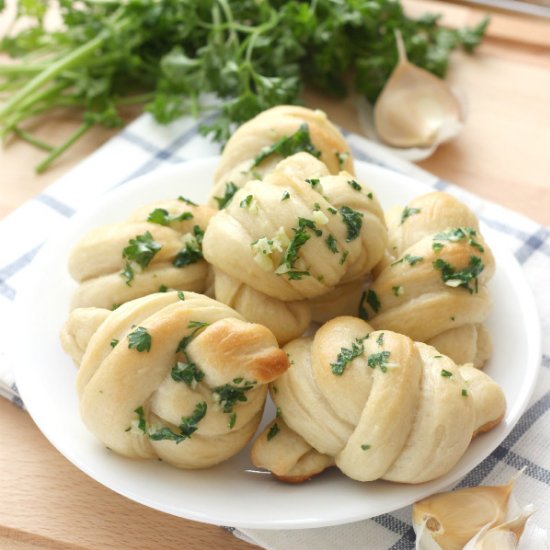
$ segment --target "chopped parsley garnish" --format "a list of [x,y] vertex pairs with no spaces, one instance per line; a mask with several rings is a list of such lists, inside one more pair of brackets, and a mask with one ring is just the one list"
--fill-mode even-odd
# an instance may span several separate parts
[[198,428],[197,424],[203,419],[207,411],[207,405],[204,401],[196,404],[194,411],[190,417],[182,417],[179,427],[180,432],[176,433],[167,427],[164,427],[154,431],[149,431],[149,438],[156,441],[161,440],[169,440],[174,441],[178,444],[185,440],[190,438],[191,436]]
[[352,343],[351,348],[341,348],[335,362],[331,364],[332,373],[339,376],[343,374],[347,366],[356,358],[360,356],[364,353],[364,340],[368,338],[368,335],[362,338],[356,338],[354,342]]
[[376,341],[379,346],[383,346],[384,344],[384,334],[382,331],[378,337],[376,340]]
[[411,216],[417,214],[421,212],[421,209],[417,208],[405,207],[401,214],[400,225],[401,225]]
[[143,269],[147,267],[156,254],[162,247],[159,243],[155,242],[152,235],[148,230],[145,233],[129,240],[128,246],[123,249],[122,256],[128,260],[136,263]]
[[390,265],[392,266],[405,262],[409,263],[409,265],[413,266],[418,263],[422,261],[423,261],[424,258],[419,256],[415,256],[408,254],[405,255],[405,256],[394,262]]
[[444,357],[441,355],[436,355],[432,357],[435,359],[439,359]]
[[290,270],[284,271],[279,271],[279,274],[284,274],[288,276],[289,280],[298,280],[307,275],[311,274],[307,271],[303,271],[291,270],[298,258],[300,248],[310,239],[311,235],[308,230],[310,230],[317,236],[322,236],[322,231],[316,228],[315,223],[311,220],[299,217],[298,220],[298,228],[292,228],[294,235],[287,248],[283,256],[280,266],[285,266]]
[[277,406],[276,411],[276,418],[282,418],[282,412],[279,406],[278,408]]
[[[189,344],[199,331],[206,327],[210,323],[198,321],[189,321],[187,328],[191,328],[195,329],[190,334],[186,336],[180,341],[176,350],[176,353],[180,352],[184,352]],[[189,359],[187,362],[190,363]]]
[[332,207],[328,207],[327,209],[331,214],[336,215],[338,211],[334,208]]
[[367,197],[372,200],[373,198],[373,194],[374,193],[370,192],[368,194],[367,192]]
[[285,276],[286,274],[288,278],[288,280],[301,280],[303,277],[311,275],[309,271],[290,270],[290,271],[285,272]]
[[462,389],[461,391],[461,395],[464,396],[468,396],[468,393],[466,389]]
[[340,152],[336,151],[335,154],[337,158],[339,167],[341,169],[343,168],[346,161],[350,154],[349,152]]
[[388,359],[390,355],[390,351],[383,351],[378,353],[370,354],[368,357],[367,363],[370,368],[374,369],[378,366],[383,373],[387,372],[387,368],[386,364]]
[[362,226],[362,222],[363,214],[354,210],[349,207],[344,205],[339,210],[342,217],[343,221],[347,228],[346,242],[350,242],[358,237]]
[[165,285],[164,284],[160,286],[158,290],[159,293],[165,293],[170,289]]
[[277,154],[285,158],[299,152],[306,152],[317,158],[321,157],[321,153],[312,143],[310,137],[308,125],[304,122],[295,133],[290,136],[283,136],[276,142],[270,146],[264,147],[254,159],[251,168],[257,167],[267,158],[274,154]]
[[193,387],[204,378],[204,372],[194,363],[190,361],[188,357],[185,358],[189,361],[187,362],[177,362],[171,371],[171,378],[177,382],[184,382],[188,387]]
[[441,243],[439,242],[435,242],[432,244],[432,248],[434,252],[438,252],[442,250],[444,247],[445,246]]
[[204,231],[197,224],[193,228],[193,235],[187,234],[188,237],[185,243],[185,247],[177,254],[172,263],[177,268],[183,267],[198,262],[203,258],[202,249],[202,243],[204,235]]
[[[462,228],[460,227],[436,234],[433,238],[434,241],[443,241],[458,242],[466,239],[469,245],[482,253],[484,252],[484,247],[476,240],[477,236],[477,232],[473,228],[469,227]],[[434,248],[437,243],[431,246]]]
[[453,375],[453,373],[447,370],[443,369],[441,371],[441,376],[444,377],[452,377]]
[[379,299],[376,293],[372,290],[368,290],[367,294],[366,299],[367,302],[374,311],[376,313],[378,312],[381,306],[380,300]]
[[478,277],[485,267],[481,259],[476,256],[471,256],[468,266],[462,270],[456,271],[454,267],[440,258],[433,262],[433,267],[441,272],[441,278],[445,284],[454,288],[461,287],[465,288],[471,294],[478,292]]
[[307,183],[315,190],[317,186],[321,185],[320,184],[320,180],[317,178],[309,178],[305,179],[306,184]]
[[361,191],[362,189],[361,185],[355,180],[352,179],[347,181],[348,185],[350,185],[352,189],[353,189],[356,191]]
[[254,200],[254,196],[250,194],[251,195],[247,195],[246,198],[241,201],[239,206],[241,207],[239,208],[250,208],[251,205],[253,200]]
[[281,201],[284,201],[289,199],[290,197],[290,195],[288,191],[284,191],[283,195],[282,196]]
[[193,206],[198,206],[197,203],[194,202],[189,199],[184,197],[180,195],[177,200],[182,202],[188,205]]
[[370,449],[371,447],[371,445],[367,444],[362,444],[361,447],[361,449],[365,451],[366,450]]
[[221,197],[214,197],[214,199],[218,204],[218,208],[219,210],[223,209],[230,203],[232,199],[235,194],[239,189],[233,182],[226,182],[225,187],[224,195]]
[[394,295],[398,297],[403,295],[404,294],[404,290],[402,286],[392,286],[392,290]]
[[146,433],[146,422],[145,417],[144,410],[142,406],[141,406],[134,410],[134,411],[138,416],[138,429],[144,433]]
[[178,215],[170,215],[168,211],[162,208],[157,208],[150,213],[147,219],[148,222],[166,226],[173,222],[177,222],[191,219],[195,216],[190,212],[184,212]]
[[325,242],[328,248],[331,252],[335,254],[339,252],[336,241],[335,237],[331,234],[329,234],[329,235],[325,240]]
[[270,441],[279,433],[280,429],[277,423],[274,423],[270,428],[267,434],[267,441]]
[[237,417],[236,413],[231,413],[229,416],[228,423],[228,427],[229,429],[233,429],[235,425]]
[[122,305],[119,303],[113,303],[111,307],[111,311],[113,311],[119,308]]
[[340,265],[343,265],[347,258],[349,254],[349,252],[350,251],[347,250],[343,251],[340,259],[339,262]]
[[134,331],[128,334],[128,349],[135,349],[139,352],[149,352],[151,348],[151,343],[152,339],[146,328],[142,327],[137,327]]
[[[234,384],[226,384],[213,389],[213,398],[219,405],[222,409],[224,413],[233,413],[233,407],[239,402],[246,402],[247,400],[245,393],[255,387],[257,381],[251,381],[240,379],[233,380]],[[240,382],[236,382],[236,380],[240,380]]]
[[179,291],[177,292],[178,298],[182,301],[186,300],[185,299],[185,295],[183,291]]
[[359,303],[358,310],[358,316],[362,319],[366,321],[369,320],[369,317],[367,309],[365,307],[365,301],[367,296],[367,292],[365,291],[364,291],[361,296]]
[[110,343],[110,346],[113,348],[117,347],[116,346],[119,342],[119,340],[115,338],[113,338]]

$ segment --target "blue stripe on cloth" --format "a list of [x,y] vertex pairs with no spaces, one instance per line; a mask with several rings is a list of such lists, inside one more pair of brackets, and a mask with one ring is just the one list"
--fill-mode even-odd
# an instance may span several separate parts
[[519,262],[523,264],[528,260],[535,251],[542,249],[543,252],[548,253],[543,246],[550,236],[550,230],[544,227],[540,227],[537,232],[529,236],[520,248],[516,251],[515,255]]
[[12,301],[15,299],[16,291],[10,286],[6,283],[4,281],[0,280],[0,295],[9,300]]
[[443,180],[439,180],[432,186],[436,189],[440,191],[443,191],[449,187],[450,185],[449,183]]
[[185,160],[183,158],[175,155],[173,155],[168,159],[162,149],[151,143],[139,135],[132,132],[127,129],[123,130],[118,136],[133,144],[138,146],[139,148],[152,154],[153,155],[159,155],[164,158],[173,162],[182,162]]
[[405,534],[410,527],[409,523],[406,523],[394,516],[390,514],[384,514],[371,518],[371,519],[380,525],[393,532],[401,535]]
[[532,478],[545,484],[550,486],[550,471],[545,468],[538,465],[513,451],[502,446],[499,446],[495,451],[495,457],[499,460],[504,462],[513,467],[518,471],[525,467],[526,467],[525,474]]
[[542,365],[547,368],[550,368],[550,356],[543,354],[542,359]]
[[35,197],[36,200],[44,204],[54,210],[58,213],[66,217],[70,217],[76,213],[74,209],[55,198],[47,194],[41,193]]
[[204,119],[199,123],[195,123],[186,131],[179,136],[171,143],[163,149],[159,149],[153,158],[149,160],[118,184],[117,186],[125,183],[128,181],[147,173],[157,166],[163,161],[167,161],[175,157],[175,152],[181,148],[198,135],[198,131],[199,127],[208,123],[215,118],[216,114],[215,113]]
[[31,262],[42,245],[40,245],[21,256],[11,263],[0,269],[0,294],[11,301],[15,298],[16,292],[12,287],[8,285],[6,281],[12,276]]

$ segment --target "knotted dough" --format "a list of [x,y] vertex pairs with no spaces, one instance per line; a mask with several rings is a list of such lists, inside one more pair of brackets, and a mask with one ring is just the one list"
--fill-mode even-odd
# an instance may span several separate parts
[[[166,289],[174,289],[204,292],[209,284],[209,266],[202,258],[202,237],[213,211],[208,206],[197,206],[183,199],[161,201],[139,208],[124,222],[102,226],[91,230],[79,241],[70,253],[68,267],[72,278],[80,284],[72,298],[71,307],[98,307],[110,309],[130,300]],[[123,252],[133,246],[135,253],[125,257]],[[148,219],[158,220],[156,224]]]
[[[214,185],[210,193],[209,204],[214,207],[221,206],[214,197],[223,198],[227,190],[231,189],[231,184],[239,188],[253,178],[262,178],[273,169],[283,157],[278,151],[269,155],[255,166],[255,160],[261,152],[273,146],[282,139],[292,138],[298,132],[303,132],[305,127],[311,144],[319,154],[319,159],[324,163],[331,174],[338,174],[342,169],[351,174],[354,173],[352,157],[347,143],[341,133],[328,119],[324,112],[294,105],[282,105],[264,111],[251,120],[240,126],[227,142],[214,176]],[[292,147],[293,152],[307,151],[305,143]]]
[[80,366],[77,380],[83,422],[105,445],[118,454],[136,458],[158,457],[180,468],[203,468],[219,463],[240,451],[255,432],[262,415],[268,384],[288,368],[288,359],[269,330],[262,326],[246,322],[232,309],[203,295],[173,291],[154,294],[128,302],[114,311],[96,308],[74,309],[62,331],[61,339],[64,348]]
[[284,347],[292,367],[270,386],[271,396],[277,407],[277,418],[259,435],[252,448],[252,459],[255,466],[267,468],[284,481],[299,482],[334,464],[347,476],[364,482],[379,479],[408,483],[422,483],[446,474],[461,457],[475,434],[492,428],[503,418],[506,400],[500,387],[485,374],[469,365],[459,366],[431,346],[416,342],[405,336],[386,330],[375,331],[363,320],[351,317],[339,317],[323,325],[313,337],[294,340]]
[[491,302],[487,284],[494,273],[494,259],[490,249],[480,233],[477,217],[468,207],[450,195],[442,192],[434,192],[416,198],[404,208],[394,208],[387,213],[388,237],[388,251],[382,267],[378,266],[375,279],[359,308],[374,328],[391,330],[432,345],[459,364],[471,362],[480,368],[490,355],[492,349],[489,333],[482,323],[488,318]]
[[346,172],[330,176],[325,165],[307,153],[299,153],[283,160],[262,181],[254,180],[249,182],[235,194],[233,201],[210,220],[203,242],[204,257],[215,267],[215,298],[233,307],[249,320],[265,324],[276,336],[279,342],[285,342],[302,334],[310,323],[312,306],[308,300],[328,295],[341,285],[346,285],[332,296],[333,303],[324,308],[325,316],[338,311],[348,292],[357,293],[355,282],[361,282],[383,255],[386,243],[386,230],[379,202],[369,189]]

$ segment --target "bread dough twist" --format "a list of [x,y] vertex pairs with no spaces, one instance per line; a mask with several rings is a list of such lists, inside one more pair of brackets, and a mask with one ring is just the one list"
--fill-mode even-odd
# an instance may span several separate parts
[[63,348],[80,364],[77,380],[83,423],[111,450],[125,456],[137,458],[158,457],[180,468],[203,468],[219,463],[240,451],[255,432],[262,415],[268,384],[288,368],[288,359],[269,330],[262,326],[246,322],[232,309],[203,295],[173,291],[154,294],[128,302],[114,311],[95,308],[75,309],[61,332]]
[[368,293],[364,295],[360,309],[374,328],[391,330],[432,345],[459,364],[471,362],[477,367],[481,367],[491,353],[490,335],[482,324],[488,316],[491,302],[487,284],[494,273],[494,257],[479,231],[478,221],[474,213],[462,203],[446,193],[434,192],[419,197],[403,208],[396,208],[387,213],[389,252]]
[[[236,193],[233,201],[211,219],[203,243],[204,256],[215,268],[215,297],[240,311],[247,319],[264,324],[272,330],[281,343],[301,335],[311,319],[311,306],[307,300],[325,295],[337,287],[362,279],[381,258],[385,250],[386,230],[380,205],[370,190],[346,172],[330,176],[325,165],[307,153],[298,153],[280,162],[275,169],[261,181],[250,181]],[[356,285],[348,285],[354,291]],[[342,292],[345,298],[347,286]]]
[[264,111],[238,128],[226,144],[214,177],[214,186],[210,193],[209,204],[213,207],[219,207],[219,203],[214,197],[223,198],[227,190],[231,188],[231,184],[239,188],[253,178],[261,178],[274,169],[277,164],[287,153],[278,151],[266,156],[264,160],[255,165],[255,161],[260,153],[275,145],[280,140],[297,136],[297,132],[303,132],[303,126],[306,125],[309,138],[298,140],[302,142],[291,147],[292,152],[307,151],[306,145],[310,143],[319,154],[319,158],[327,167],[331,174],[338,174],[342,169],[353,175],[353,162],[349,147],[341,133],[328,119],[325,113],[319,110],[311,110],[300,106],[284,105]]
[[[93,229],[80,240],[70,253],[68,266],[71,276],[80,284],[72,299],[71,307],[93,307],[110,308],[136,298],[167,289],[174,289],[204,292],[210,283],[208,265],[202,258],[201,244],[203,233],[213,212],[208,206],[196,206],[185,200],[167,200],[141,207],[124,222],[107,225]],[[128,250],[126,259],[123,253]]]
[[312,338],[303,338],[290,342],[285,348],[292,367],[270,386],[272,399],[277,406],[278,416],[254,442],[251,459],[256,466],[267,468],[284,481],[299,482],[334,464],[347,476],[362,481],[381,479],[407,483],[421,483],[444,475],[458,462],[476,433],[490,429],[500,421],[505,412],[505,400],[501,388],[485,374],[469,365],[459,366],[431,346],[413,341],[407,337],[387,330],[375,331],[363,320],[351,317],[339,317],[323,325]]

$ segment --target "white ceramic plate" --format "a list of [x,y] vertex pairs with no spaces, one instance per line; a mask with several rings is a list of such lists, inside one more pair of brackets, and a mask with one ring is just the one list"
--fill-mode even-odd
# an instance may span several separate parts
[[[433,482],[412,486],[382,482],[360,483],[348,479],[333,469],[304,484],[288,485],[277,482],[268,474],[254,471],[249,459],[248,448],[226,463],[205,471],[182,471],[155,460],[143,461],[122,458],[107,450],[84,426],[80,419],[75,386],[75,367],[61,349],[58,334],[68,312],[70,296],[75,287],[66,270],[68,253],[76,240],[92,227],[123,219],[136,208],[154,200],[184,195],[197,202],[205,201],[217,160],[211,157],[156,171],[110,192],[88,210],[76,216],[54,237],[44,245],[32,267],[31,279],[16,300],[21,323],[20,340],[17,344],[17,383],[25,403],[36,424],[56,448],[81,470],[107,487],[147,506],[175,515],[203,522],[253,528],[269,529],[319,527],[356,521],[395,510],[451,485],[480,463],[508,434],[525,408],[535,383],[540,357],[540,328],[534,301],[519,265],[488,231],[483,230],[496,256],[497,272],[490,285],[494,303],[488,326],[493,338],[495,352],[485,370],[504,388],[508,405],[504,421],[491,432],[477,438],[455,468],[446,476]],[[358,179],[372,186],[385,208],[405,202],[431,189],[412,179],[378,167],[356,162]]]

